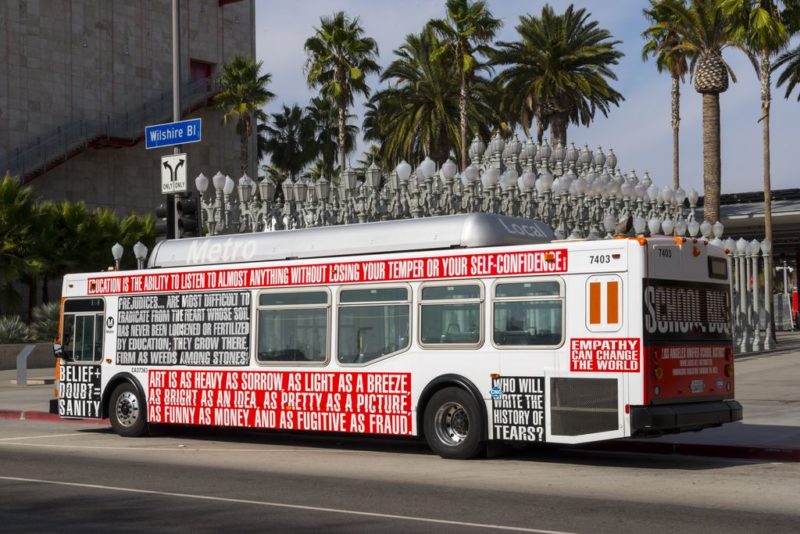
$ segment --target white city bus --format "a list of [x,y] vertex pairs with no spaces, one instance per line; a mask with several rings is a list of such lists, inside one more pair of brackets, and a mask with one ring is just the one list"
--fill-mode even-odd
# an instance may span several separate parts
[[735,401],[727,262],[722,250],[702,240],[666,237],[555,242],[552,230],[540,222],[485,213],[290,231],[165,241],[156,245],[144,270],[67,275],[63,283],[57,409],[64,418],[108,418],[120,436],[142,436],[152,424],[177,424],[424,437],[435,452],[451,459],[478,455],[488,441],[576,443],[704,428],[742,419],[741,405]]

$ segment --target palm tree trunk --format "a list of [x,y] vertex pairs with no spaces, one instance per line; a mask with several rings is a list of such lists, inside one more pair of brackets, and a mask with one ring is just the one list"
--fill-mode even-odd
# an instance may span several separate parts
[[554,148],[560,143],[562,147],[566,147],[567,131],[567,117],[565,113],[555,113],[552,117],[550,123],[550,127],[552,140],[551,141]]
[[466,72],[461,72],[461,83],[459,101],[460,127],[460,150],[461,168],[464,169],[467,167],[467,110],[468,90],[466,76]]
[[536,130],[537,144],[541,145],[543,141],[543,137],[546,129],[544,121],[538,118],[537,119],[537,128]]
[[[764,220],[765,230],[764,239],[772,241],[771,183],[770,144],[770,112],[771,90],[771,74],[770,55],[767,50],[762,50],[760,56],[761,106],[761,110],[763,154],[764,205]],[[773,271],[771,253],[766,259],[765,276],[770,275]]]
[[673,139],[673,187],[677,190],[680,184],[679,173],[680,173],[679,160],[679,135],[680,113],[680,80],[678,76],[674,75],[672,77],[671,103]]
[[703,171],[704,193],[704,219],[712,224],[719,220],[719,208],[721,184],[720,128],[720,118],[719,93],[703,93],[702,97],[703,121]]
[[338,111],[338,133],[339,151],[340,173],[344,171],[345,167],[345,130],[346,112],[346,108],[344,104],[340,103]]
[[248,135],[242,134],[240,137],[240,148],[241,166],[241,170],[242,174],[246,173],[247,168],[248,154]]

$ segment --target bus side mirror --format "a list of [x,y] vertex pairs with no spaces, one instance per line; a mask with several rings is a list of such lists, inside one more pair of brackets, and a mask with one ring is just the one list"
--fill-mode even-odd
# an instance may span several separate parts
[[58,343],[54,343],[53,346],[53,352],[54,358],[66,360],[66,358],[62,345]]

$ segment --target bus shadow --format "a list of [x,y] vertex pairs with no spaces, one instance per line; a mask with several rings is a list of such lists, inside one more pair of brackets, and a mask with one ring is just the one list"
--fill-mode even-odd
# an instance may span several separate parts
[[[654,451],[649,446],[636,450],[636,442],[622,440],[583,445],[543,444],[511,444],[490,442],[485,455],[473,461],[486,462],[505,461],[607,467],[683,470],[698,470],[719,469],[756,463],[769,463],[775,460],[688,455],[664,450]],[[152,428],[149,439],[185,439],[208,443],[213,442],[241,445],[245,444],[305,448],[309,450],[345,450],[355,452],[369,452],[424,456],[435,456],[422,438],[353,435],[345,434],[254,429],[238,429],[173,425],[157,425]],[[85,428],[79,432],[94,434],[114,434],[110,428]]]
[[592,445],[567,446],[561,445],[529,445],[516,449],[509,447],[513,450],[497,454],[493,459],[502,460],[514,460],[526,462],[541,462],[555,464],[643,469],[685,470],[690,471],[721,469],[756,463],[768,463],[768,460],[759,460],[725,457],[689,455],[678,453],[655,452],[645,449],[638,451],[628,447],[616,449],[610,445],[602,448]]

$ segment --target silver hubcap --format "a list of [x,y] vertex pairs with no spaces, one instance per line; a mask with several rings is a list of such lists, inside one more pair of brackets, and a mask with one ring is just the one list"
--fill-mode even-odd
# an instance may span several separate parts
[[117,420],[122,426],[129,427],[135,424],[139,417],[139,404],[138,399],[134,393],[126,391],[120,395],[116,402],[115,411]]
[[456,402],[447,402],[438,409],[435,416],[435,429],[438,439],[443,443],[450,446],[456,446],[463,442],[467,437],[469,430],[469,417],[464,407],[460,404]]

